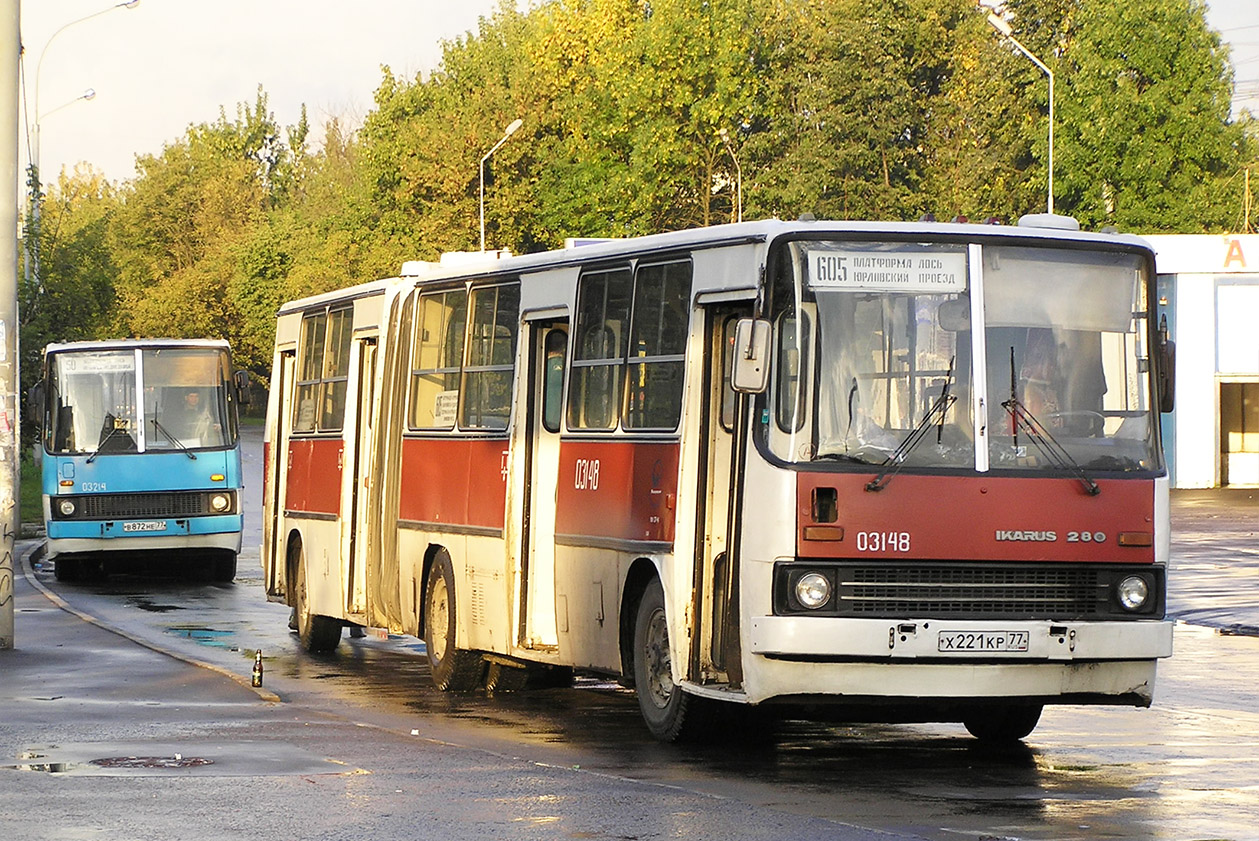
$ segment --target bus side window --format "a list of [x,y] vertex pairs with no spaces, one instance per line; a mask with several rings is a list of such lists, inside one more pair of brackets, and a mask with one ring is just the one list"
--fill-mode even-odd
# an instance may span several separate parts
[[543,392],[542,420],[545,430],[551,433],[559,433],[562,416],[562,409],[565,357],[567,352],[567,334],[564,330],[554,329],[547,333],[544,344],[545,352]]
[[639,267],[636,277],[630,355],[628,362],[629,395],[623,426],[627,429],[674,430],[680,420],[691,285],[691,264],[686,260]]
[[418,319],[415,330],[409,420],[410,427],[417,429],[452,429],[455,423],[459,396],[460,371],[463,358],[467,312],[467,292],[463,288],[421,295]]
[[722,373],[720,419],[721,426],[728,432],[732,432],[735,425],[737,403],[736,405],[737,394],[732,386],[733,354],[736,327],[738,323],[738,318],[730,317],[725,322],[722,329]]
[[610,430],[615,428],[622,400],[622,377],[627,343],[632,274],[628,268],[587,273],[579,280],[574,352],[569,387],[568,424],[572,429]]
[[351,339],[352,311],[347,307],[328,313],[327,346],[323,376],[323,387],[319,427],[321,431],[336,431],[341,429],[344,421],[345,405],[348,387]]
[[346,307],[335,310],[310,313],[303,318],[299,351],[300,355],[293,427],[293,432],[340,431],[343,421],[348,381],[352,315],[352,310]]
[[305,315],[302,323],[293,430],[295,432],[314,432],[316,428],[316,411],[321,374],[323,369],[324,342],[327,323],[327,313],[322,311]]
[[776,417],[779,428],[785,432],[798,432],[804,426],[804,383],[801,379],[809,369],[808,353],[811,339],[807,315],[784,311],[779,317],[777,326],[778,346],[775,367],[776,372],[775,393]]
[[461,428],[501,430],[507,428],[512,404],[511,390],[513,381],[520,294],[518,283],[473,289],[471,302],[472,328],[465,369],[460,424]]

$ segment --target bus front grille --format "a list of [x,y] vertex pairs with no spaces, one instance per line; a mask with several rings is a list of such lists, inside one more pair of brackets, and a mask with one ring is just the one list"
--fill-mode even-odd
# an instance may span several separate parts
[[[207,492],[183,492],[85,495],[71,498],[76,504],[73,519],[106,520],[127,519],[175,518],[210,514]],[[58,497],[53,503],[54,517],[58,515],[57,504],[62,498]]]
[[[778,565],[775,587],[775,613],[871,618],[938,617],[982,619],[1150,618],[1164,613],[1163,568],[1150,565],[1059,563],[900,563],[798,562]],[[795,580],[810,572],[820,572],[831,580],[834,596],[821,611],[802,608],[791,595]],[[1142,575],[1152,587],[1151,610],[1142,610],[1138,616],[1121,609],[1114,596],[1117,583],[1129,575]]]

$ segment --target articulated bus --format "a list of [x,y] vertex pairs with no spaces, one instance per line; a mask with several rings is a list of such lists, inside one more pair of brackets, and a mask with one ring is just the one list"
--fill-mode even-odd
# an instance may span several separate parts
[[43,379],[31,392],[32,414],[40,421],[42,445],[42,486],[47,558],[53,560],[58,580],[72,580],[147,560],[166,570],[224,582],[234,579],[241,542],[241,461],[237,414],[247,380],[244,372],[233,373],[228,342],[212,340],[122,340],[50,344],[44,350]]
[[1016,225],[762,221],[590,244],[532,256],[450,255],[440,263],[406,263],[400,276],[288,303],[279,312],[266,440],[263,567],[269,599],[292,605],[301,642],[310,652],[335,649],[345,626],[368,626],[423,638],[435,685],[445,690],[500,689],[571,680],[573,673],[612,676],[634,689],[649,730],[663,741],[691,736],[721,712],[781,707],[856,720],[961,722],[981,740],[1019,740],[1032,731],[1045,704],[1150,705],[1158,660],[1172,653],[1172,623],[1164,617],[1170,489],[1159,442],[1159,410],[1169,410],[1171,342],[1153,321],[1154,252],[1135,236],[1082,233],[1072,219],[1038,215]]

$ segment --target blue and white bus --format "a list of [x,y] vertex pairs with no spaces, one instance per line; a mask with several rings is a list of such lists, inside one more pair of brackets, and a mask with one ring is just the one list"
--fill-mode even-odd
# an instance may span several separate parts
[[242,483],[238,409],[247,382],[244,372],[234,373],[227,341],[166,339],[83,342],[47,345],[44,352],[43,378],[32,392],[32,409],[41,426],[43,511],[46,529],[46,557],[54,561],[56,578],[68,581],[91,573],[102,574],[129,562],[148,560],[168,569],[224,582],[234,579],[242,529],[241,493]]

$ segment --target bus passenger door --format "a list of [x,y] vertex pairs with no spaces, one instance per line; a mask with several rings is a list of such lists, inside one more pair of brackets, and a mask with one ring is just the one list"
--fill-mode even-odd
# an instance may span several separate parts
[[735,455],[737,451],[735,431],[740,428],[739,401],[730,386],[730,357],[735,323],[739,314],[725,308],[708,310],[708,339],[705,366],[706,372],[705,405],[700,429],[704,444],[700,456],[701,476],[698,521],[703,527],[697,534],[695,614],[701,617],[700,643],[692,649],[692,676],[702,682],[720,682],[738,686],[741,681],[739,626],[738,555],[732,536],[737,534],[735,481],[738,474]]
[[359,615],[367,613],[366,562],[367,554],[373,545],[370,534],[373,517],[370,509],[372,464],[371,451],[374,397],[374,375],[377,343],[375,338],[358,339],[357,399],[354,449],[349,458],[353,487],[350,500],[349,566],[346,593],[347,602],[346,607],[347,614]]
[[291,429],[295,358],[294,351],[286,351],[281,354],[277,372],[278,380],[271,384],[272,391],[278,396],[275,422],[270,443],[267,482],[266,516],[263,523],[264,533],[263,540],[267,550],[266,591],[271,595],[284,594],[286,586],[286,551],[284,530],[281,526],[285,508],[285,489],[287,485],[288,452]]
[[568,332],[567,321],[536,324],[532,327],[529,372],[531,377],[526,472],[528,487],[525,497],[522,574],[523,580],[520,630],[520,643],[525,648],[552,649],[558,646],[555,579],[555,533],[562,412]]

